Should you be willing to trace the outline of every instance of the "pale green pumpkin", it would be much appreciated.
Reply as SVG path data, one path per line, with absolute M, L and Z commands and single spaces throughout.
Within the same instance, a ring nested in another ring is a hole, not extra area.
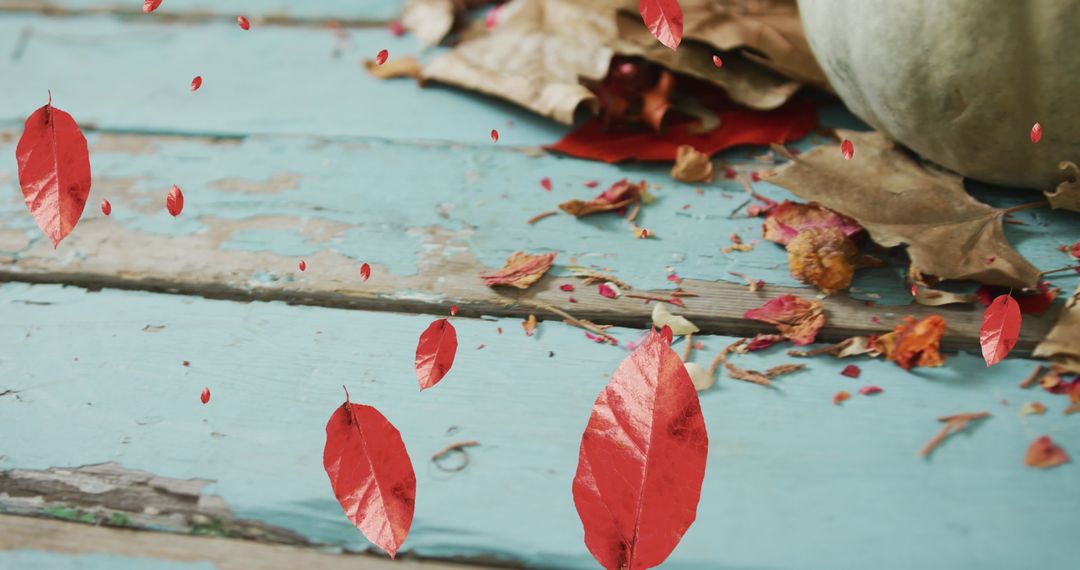
M 1056 166 L 1062 161 L 1080 162 L 1080 0 L 799 0 L 800 11 L 811 48 L 838 95 L 856 115 L 926 158 L 971 178 L 1002 185 L 1050 189 L 1066 177 Z M 1029 132 L 1037 121 L 1043 130 L 1040 142 L 1032 143 Z

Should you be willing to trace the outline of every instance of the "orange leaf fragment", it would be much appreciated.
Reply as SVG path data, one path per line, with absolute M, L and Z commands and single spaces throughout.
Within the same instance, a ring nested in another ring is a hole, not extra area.
M 515 252 L 507 259 L 503 268 L 493 273 L 480 275 L 486 286 L 508 286 L 525 289 L 537 281 L 550 269 L 557 254 L 554 252 L 535 255 L 522 252 Z
M 844 401 L 850 398 L 851 394 L 846 391 L 838 391 L 834 396 L 832 401 L 834 405 L 840 405 Z
M 832 228 L 816 228 L 803 231 L 790 241 L 787 247 L 790 274 L 801 282 L 815 286 L 824 293 L 829 295 L 850 288 L 859 259 L 858 251 L 853 241 L 838 229 Z
M 1041 436 L 1032 442 L 1027 451 L 1025 458 L 1025 464 L 1030 467 L 1044 469 L 1055 467 L 1067 463 L 1070 459 L 1063 449 L 1056 445 L 1049 436 Z
M 884 354 L 887 359 L 893 361 L 906 370 L 916 366 L 929 367 L 941 366 L 944 360 L 939 351 L 941 340 L 947 327 L 943 316 L 933 314 L 917 322 L 913 317 L 904 317 L 905 324 L 897 325 L 893 332 L 879 336 L 874 347 Z

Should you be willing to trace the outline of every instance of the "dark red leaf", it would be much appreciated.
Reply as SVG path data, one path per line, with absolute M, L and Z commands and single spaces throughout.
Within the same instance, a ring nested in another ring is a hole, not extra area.
M 498 142 L 499 138 L 499 134 L 497 130 L 496 129 L 492 129 L 490 134 L 492 142 Z
M 1021 313 L 1017 303 L 1010 295 L 1006 294 L 998 297 L 989 305 L 984 313 L 980 336 L 980 341 L 983 356 L 987 366 L 991 366 L 1002 360 L 1011 350 L 1016 343 L 1021 326 Z
M 197 91 L 201 86 L 203 81 L 201 76 L 197 76 L 192 79 L 191 84 L 191 91 Z
M 307 265 L 305 261 L 306 260 L 301 259 L 298 264 L 298 267 L 301 272 L 305 272 Z
M 449 371 L 453 364 L 457 348 L 457 337 L 455 327 L 446 319 L 438 319 L 430 324 L 426 330 L 420 336 L 415 355 L 415 365 L 417 376 L 421 391 L 437 384 Z
M 681 41 L 683 32 L 683 14 L 677 0 L 639 0 L 639 11 L 646 26 L 654 37 L 664 45 L 672 50 L 676 50 Z
M 162 4 L 163 0 L 144 0 L 143 7 L 143 13 L 150 13 L 154 11 Z
M 101 204 L 101 210 L 104 215 L 107 216 L 111 215 L 112 208 L 110 202 L 106 199 L 104 199 Z
M 843 157 L 847 160 L 852 160 L 854 151 L 852 140 L 844 139 L 841 144 L 841 150 Z
M 597 399 L 581 440 L 578 468 L 573 483 L 574 502 L 584 527 L 586 546 L 601 565 L 610 570 L 636 570 L 657 566 L 665 560 L 695 519 L 708 451 L 708 438 L 696 391 L 681 360 L 659 333 L 653 331 L 620 365 Z
M 346 391 L 346 402 L 334 411 L 326 426 L 326 442 L 324 450 L 324 467 L 335 495 L 349 520 L 363 533 L 366 538 L 394 558 L 407 536 L 413 517 L 416 492 L 416 479 L 408 453 L 398 430 L 374 407 L 350 403 Z
M 370 278 L 371 268 L 369 264 L 365 262 L 361 266 L 359 271 L 362 282 L 366 282 Z
M 237 22 L 240 28 L 244 30 L 249 30 L 250 26 L 250 22 L 246 17 L 242 16 L 237 16 Z
M 842 375 L 847 376 L 853 378 L 858 378 L 861 373 L 861 369 L 856 365 L 852 364 L 846 366 L 841 372 Z
M 1030 139 L 1032 143 L 1037 143 L 1041 140 L 1042 134 L 1042 128 L 1040 123 L 1036 122 L 1031 129 L 1030 134 Z
M 210 391 L 208 387 L 204 387 L 200 395 L 200 399 L 203 405 L 208 403 L 210 399 L 211 395 Z
M 91 187 L 91 171 L 86 139 L 72 117 L 67 113 L 51 106 L 51 101 L 28 117 L 16 150 L 19 180 L 26 205 L 39 227 L 56 247 L 75 227 L 83 212 Z
M 167 209 L 170 214 L 175 217 L 179 215 L 182 211 L 184 206 L 184 196 L 179 186 L 173 185 L 167 196 L 166 203 Z
M 388 50 L 383 49 L 378 52 L 374 62 L 378 65 L 383 65 L 387 61 L 389 54 Z
M 723 66 L 723 62 L 719 55 L 714 55 L 712 58 L 713 63 L 715 67 L 719 68 Z

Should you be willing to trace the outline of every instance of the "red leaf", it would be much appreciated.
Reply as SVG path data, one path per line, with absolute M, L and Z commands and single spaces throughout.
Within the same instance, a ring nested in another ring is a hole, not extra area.
M 845 160 L 852 160 L 854 151 L 853 144 L 850 140 L 844 139 L 841 144 L 841 151 L 843 156 Z
M 154 11 L 162 4 L 163 0 L 144 0 L 143 7 L 143 13 L 150 13 Z
M 1031 129 L 1030 134 L 1030 139 L 1032 143 L 1037 143 L 1041 140 L 1042 134 L 1042 128 L 1040 123 L 1036 122 Z
M 107 216 L 111 215 L 112 208 L 110 202 L 106 199 L 104 199 L 101 204 L 101 210 L 104 215 Z
M 415 365 L 417 376 L 421 391 L 437 384 L 449 371 L 453 364 L 457 348 L 457 337 L 455 327 L 446 319 L 438 319 L 430 324 L 426 330 L 420 336 L 415 355 Z
M 1018 293 L 1013 296 L 1019 307 L 1022 314 L 1033 314 L 1038 315 L 1043 313 L 1050 308 L 1058 293 L 1058 289 L 1051 289 L 1047 283 L 1043 282 L 1039 286 L 1040 291 L 1026 294 Z M 996 296 L 1008 293 L 1010 289 L 1003 287 L 997 287 L 983 285 L 974 293 L 983 306 L 989 306 Z
M 980 336 L 980 341 L 983 356 L 987 366 L 991 366 L 1002 360 L 1011 350 L 1016 343 L 1021 325 L 1021 316 L 1018 304 L 1010 295 L 1006 294 L 995 298 L 984 313 Z
M 841 372 L 842 375 L 847 376 L 853 378 L 858 378 L 861 373 L 861 369 L 856 365 L 852 364 L 846 366 Z
M 883 392 L 883 389 L 875 385 L 867 385 L 859 388 L 859 393 L 863 395 L 870 395 L 877 394 Z
M 91 186 L 91 171 L 86 140 L 73 118 L 67 113 L 51 106 L 51 101 L 28 117 L 16 150 L 19 179 L 25 202 L 36 223 L 56 247 L 75 227 L 83 212 Z
M 492 142 L 498 142 L 499 138 L 499 134 L 497 130 L 496 129 L 492 129 L 490 134 Z
M 334 411 L 325 427 L 327 436 L 324 451 L 324 467 L 335 495 L 350 521 L 373 543 L 384 550 L 393 558 L 406 538 L 413 518 L 416 490 L 416 479 L 409 456 L 398 430 L 374 407 L 350 403 L 346 391 L 346 402 Z
M 204 387 L 200 394 L 200 398 L 201 402 L 205 405 L 209 402 L 211 396 L 210 391 L 208 387 Z
M 719 55 L 714 55 L 712 58 L 713 63 L 715 67 L 719 68 L 723 66 L 723 62 Z
M 388 50 L 384 49 L 379 51 L 375 59 L 375 63 L 380 66 L 384 64 L 388 58 L 389 54 Z
M 676 50 L 681 41 L 683 32 L 683 14 L 677 0 L 639 0 L 639 11 L 646 26 L 654 37 L 664 45 L 672 50 Z
M 304 272 L 305 271 L 307 266 L 306 262 L 303 259 L 299 261 L 298 265 L 299 271 Z
M 197 76 L 192 79 L 191 84 L 191 91 L 197 91 L 201 86 L 203 81 L 201 76 Z
M 250 26 L 250 22 L 246 17 L 242 16 L 237 16 L 237 22 L 240 28 L 244 30 L 249 30 Z
M 711 156 L 722 150 L 741 145 L 767 145 L 773 143 L 782 143 L 801 138 L 818 126 L 816 108 L 810 103 L 800 99 L 795 99 L 774 110 L 758 111 L 741 108 L 733 104 L 716 113 L 721 126 L 703 133 L 698 132 L 698 119 L 670 120 L 661 133 L 643 125 L 607 125 L 601 117 L 592 118 L 554 144 L 544 148 L 572 156 L 611 163 L 634 159 L 645 161 L 675 161 L 679 145 L 688 145 L 705 154 Z
M 697 395 L 685 366 L 659 333 L 653 331 L 620 365 L 596 401 L 581 441 L 578 467 L 573 484 L 574 502 L 584 527 L 586 546 L 601 565 L 609 570 L 650 568 L 662 564 L 695 519 L 708 453 L 708 438 Z
M 359 271 L 362 282 L 366 282 L 370 277 L 371 271 L 371 266 L 367 263 L 363 263 L 360 268 Z
M 175 217 L 179 215 L 182 211 L 184 206 L 184 196 L 179 186 L 173 185 L 167 196 L 166 203 L 167 209 L 170 214 Z

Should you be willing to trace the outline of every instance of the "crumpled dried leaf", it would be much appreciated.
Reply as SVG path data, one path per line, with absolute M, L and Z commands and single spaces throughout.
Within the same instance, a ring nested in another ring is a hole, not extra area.
M 1071 179 L 1060 183 L 1053 192 L 1047 191 L 1045 194 L 1052 208 L 1059 209 L 1066 209 L 1076 211 L 1080 211 L 1080 168 L 1073 162 L 1064 161 L 1058 164 L 1059 170 L 1071 170 Z
M 919 321 L 911 317 L 904 317 L 905 324 L 897 325 L 893 332 L 878 336 L 875 345 L 877 350 L 906 370 L 916 366 L 927 367 L 941 366 L 945 361 L 939 352 L 940 343 L 946 329 L 945 319 L 939 315 L 930 315 Z
M 590 200 L 586 201 L 573 199 L 558 205 L 561 210 L 576 217 L 580 217 L 601 212 L 616 210 L 637 202 L 642 199 L 644 191 L 647 187 L 647 183 L 643 181 L 636 183 L 631 183 L 624 178 Z
M 788 243 L 787 248 L 790 274 L 802 283 L 813 285 L 826 294 L 832 294 L 850 288 L 858 259 L 858 251 L 853 241 L 837 228 L 827 227 L 820 227 L 802 231 Z
M 1070 459 L 1063 449 L 1056 445 L 1049 436 L 1041 436 L 1033 441 L 1027 451 L 1025 458 L 1025 464 L 1030 467 L 1043 469 L 1055 467 L 1063 464 L 1069 462 Z
M 408 0 L 403 7 L 402 11 L 401 22 L 404 28 L 417 37 L 422 46 L 432 46 L 437 44 L 452 30 L 456 17 L 454 0 Z
M 676 180 L 689 183 L 700 182 L 711 180 L 713 172 L 713 165 L 709 156 L 696 150 L 692 145 L 680 145 L 677 150 L 675 162 L 670 175 Z
M 369 59 L 364 61 L 365 68 L 373 76 L 380 79 L 385 79 L 405 77 L 418 78 L 421 72 L 422 66 L 417 58 L 410 55 L 406 55 L 389 60 L 380 66 L 375 60 Z
M 906 243 L 913 264 L 923 273 L 951 279 L 973 279 L 986 283 L 1020 288 L 1034 287 L 1039 278 L 1039 270 L 1016 252 L 1004 237 L 1003 218 L 1007 211 L 978 202 L 965 191 L 960 176 L 923 167 L 882 134 L 839 131 L 838 135 L 853 141 L 859 149 L 859 159 L 845 161 L 836 145 L 822 146 L 795 158 L 781 147 L 774 146 L 774 151 L 794 161 L 768 180 L 792 191 L 803 199 L 816 201 L 826 207 L 854 219 L 867 230 L 874 241 L 888 248 Z M 943 247 L 947 244 L 963 244 L 963 247 Z M 994 263 L 986 264 L 988 257 L 997 257 Z
M 973 294 L 962 294 L 922 287 L 916 287 L 915 301 L 920 304 L 927 306 L 939 306 L 953 304 L 969 304 L 974 303 L 979 299 Z
M 776 326 L 782 335 L 800 346 L 813 343 L 819 330 L 825 325 L 825 319 L 821 302 L 814 300 L 806 300 L 791 294 L 786 294 L 777 297 L 767 302 L 761 307 L 744 312 L 744 318 L 762 321 Z
M 686 318 L 680 315 L 674 315 L 668 310 L 666 304 L 658 302 L 654 305 L 651 317 L 653 325 L 659 330 L 665 326 L 669 326 L 673 335 L 685 335 L 694 333 L 699 331 L 699 328 Z
M 491 274 L 481 275 L 485 285 L 490 286 L 509 286 L 521 289 L 526 289 L 541 278 L 551 267 L 556 256 L 555 252 L 535 255 L 522 252 L 515 252 L 507 260 L 503 268 Z
M 862 227 L 853 220 L 814 203 L 804 204 L 786 200 L 769 211 L 763 224 L 763 238 L 786 246 L 804 230 L 823 228 L 833 228 L 838 230 L 848 237 L 854 237 L 863 231 Z
M 1033 356 L 1048 359 L 1063 369 L 1075 373 L 1080 373 L 1080 315 L 1080 286 L 1067 302 L 1065 307 L 1061 312 L 1055 325 L 1043 340 L 1034 349 Z

